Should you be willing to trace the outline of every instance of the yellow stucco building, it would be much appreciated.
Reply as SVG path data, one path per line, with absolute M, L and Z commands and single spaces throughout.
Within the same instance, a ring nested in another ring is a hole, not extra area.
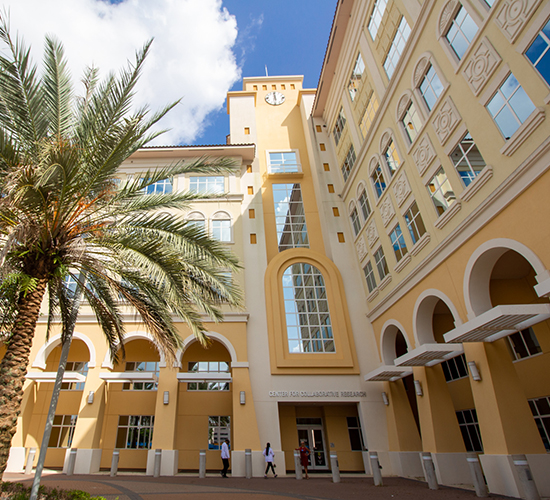
M 182 322 L 181 332 L 186 344 L 174 366 L 167 366 L 148 335 L 127 310 L 126 359 L 114 367 L 90 311 L 83 306 L 45 465 L 63 468 L 70 447 L 76 449 L 76 472 L 91 473 L 110 466 L 113 450 L 120 449 L 120 468 L 153 471 L 154 450 L 162 449 L 161 474 L 198 469 L 200 449 L 207 449 L 207 469 L 220 468 L 219 443 L 230 436 L 233 474 L 245 475 L 245 449 L 252 449 L 254 475 L 263 475 L 262 450 L 268 440 L 274 449 L 279 472 L 294 469 L 293 451 L 304 438 L 313 450 L 311 470 L 330 470 L 329 452 L 337 452 L 341 471 L 370 471 L 365 450 L 377 451 L 385 475 L 424 476 L 419 452 L 431 452 L 440 484 L 472 484 L 466 453 L 478 453 L 490 492 L 519 497 L 523 495 L 512 456 L 524 453 L 541 496 L 550 496 L 550 370 L 550 303 L 550 203 L 550 127 L 546 119 L 550 102 L 550 3 L 536 0 L 339 0 L 317 89 L 303 89 L 300 76 L 244 78 L 243 90 L 227 94 L 230 132 L 225 145 L 141 149 L 124 164 L 123 175 L 135 175 L 156 165 L 208 155 L 232 157 L 242 168 L 234 176 L 183 177 L 160 183 L 156 188 L 225 192 L 224 198 L 196 203 L 185 217 L 231 247 L 245 267 L 235 278 L 244 288 L 246 303 L 243 311 L 227 311 L 225 323 L 208 322 L 213 344 L 207 351 L 198 345 Z M 58 336 L 45 343 L 43 319 L 32 352 L 23 408 L 8 468 L 22 471 L 30 449 L 39 446 L 60 351 Z

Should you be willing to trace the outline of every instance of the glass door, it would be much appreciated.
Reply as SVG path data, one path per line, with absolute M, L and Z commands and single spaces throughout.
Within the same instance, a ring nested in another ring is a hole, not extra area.
M 310 451 L 308 470 L 328 470 L 328 464 L 324 439 L 321 419 L 306 419 L 309 420 L 319 420 L 319 423 L 311 424 L 301 424 L 299 420 L 307 420 L 305 419 L 297 419 L 298 435 L 299 441 L 300 443 L 303 439 Z

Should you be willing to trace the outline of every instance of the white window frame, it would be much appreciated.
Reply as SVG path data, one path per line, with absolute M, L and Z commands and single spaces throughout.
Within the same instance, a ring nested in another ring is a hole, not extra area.
M 400 131 L 409 151 L 418 139 L 423 129 L 426 122 L 426 117 L 422 106 L 418 106 L 415 94 L 408 89 L 401 97 L 398 102 L 395 115 Z
M 227 439 L 229 440 L 231 433 L 231 416 L 208 416 L 208 450 L 220 450 L 223 442 Z M 227 420 L 227 425 L 222 425 L 222 418 Z
M 51 431 L 50 439 L 48 443 L 48 448 L 69 448 L 71 447 L 78 418 L 78 415 L 64 414 L 66 415 L 55 415 Z M 63 442 L 67 437 L 65 445 L 63 445 Z M 59 429 L 59 432 L 56 437 L 57 429 Z M 62 422 L 58 422 L 60 418 Z
M 374 257 L 376 266 L 379 276 L 381 282 L 389 275 L 389 269 L 383 248 L 381 245 L 374 253 Z
M 230 361 L 189 361 L 187 373 L 230 373 Z M 198 382 L 187 382 L 187 390 L 193 392 L 226 392 L 230 390 L 230 382 L 196 381 Z M 192 368 L 191 365 L 195 365 Z
M 125 366 L 125 372 L 140 373 L 155 373 L 158 380 L 160 363 L 157 361 L 126 361 Z M 124 382 L 123 385 L 123 391 L 157 391 L 158 387 L 158 381 L 146 382 L 140 381 Z M 130 366 L 131 363 L 134 366 Z
M 373 90 L 366 103 L 359 125 L 363 140 L 366 138 L 367 134 L 370 129 L 376 115 L 376 113 L 379 107 L 379 103 L 376 96 L 376 94 Z
M 300 159 L 299 150 L 295 149 L 289 150 L 267 150 L 266 155 L 268 170 L 269 174 L 273 174 L 275 175 L 279 174 L 300 173 L 302 172 L 302 169 Z M 272 159 L 272 155 L 282 154 L 286 154 L 290 153 L 295 155 L 295 162 L 288 162 L 289 169 L 285 169 L 285 162 L 283 157 L 281 164 L 284 167 L 281 169 L 274 169 L 273 167 L 274 163 Z
M 388 184 L 385 179 L 383 170 L 380 162 L 378 158 L 376 158 L 377 162 L 371 162 L 370 175 L 370 179 L 373 191 L 378 202 L 386 191 Z
M 345 158 L 341 166 L 341 171 L 344 181 L 347 182 L 353 170 L 356 160 L 356 155 L 355 150 L 353 144 L 351 144 L 348 150 Z
M 363 268 L 363 270 L 369 293 L 373 292 L 376 288 L 377 287 L 376 280 L 374 273 L 374 268 L 373 270 L 372 264 L 370 260 L 368 260 Z
M 531 326 L 525 329 L 517 332 L 507 337 L 510 353 L 514 361 L 518 361 L 530 358 L 539 355 L 543 352 L 535 332 Z M 523 356 L 516 350 L 512 336 L 519 342 L 520 342 L 527 353 L 527 355 Z M 532 339 L 535 349 L 533 353 L 526 338 L 528 334 L 529 331 L 532 335 Z
M 373 41 L 375 40 L 383 18 L 385 11 L 387 7 L 388 0 L 376 0 L 372 10 L 367 28 L 371 37 Z
M 471 184 L 487 165 L 475 141 L 468 130 L 466 131 L 456 145 L 449 154 L 449 157 L 456 171 L 464 186 L 467 187 Z M 468 156 L 474 147 L 476 148 L 483 163 L 483 166 L 478 170 L 476 170 L 477 166 L 472 165 L 472 157 Z M 462 175 L 461 172 L 466 172 L 466 170 L 458 170 L 459 163 L 465 164 L 463 163 L 465 162 L 468 168 L 468 175 Z M 466 149 L 464 145 L 468 135 L 471 139 L 471 145 Z M 454 153 L 458 151 L 460 152 L 460 156 L 455 162 Z M 467 178 L 469 182 L 465 182 Z
M 355 203 L 351 203 L 349 209 L 350 216 L 350 221 L 353 231 L 355 237 L 357 237 L 361 231 L 362 227 L 362 224 L 360 219 L 359 212 Z
M 362 219 L 364 224 L 368 220 L 373 211 L 370 202 L 365 184 L 364 184 L 362 180 L 357 189 L 357 202 L 359 206 Z M 365 209 L 364 204 L 361 200 L 363 196 L 363 194 L 366 201 L 366 205 L 368 209 L 368 214 L 365 215 Z
M 119 415 L 119 421 L 117 426 L 116 443 L 117 447 L 124 449 L 151 449 L 154 430 L 154 425 L 155 415 Z M 128 446 L 128 436 L 131 432 L 133 434 L 137 432 L 138 436 L 137 443 L 138 446 Z M 126 429 L 126 433 L 124 443 L 124 447 L 119 447 L 119 434 L 123 432 L 123 429 Z M 143 432 L 147 437 L 147 441 L 140 442 L 139 437 Z M 128 418 L 128 424 L 121 424 L 121 418 Z M 137 423 L 132 423 L 132 419 L 136 418 L 139 419 Z M 144 419 L 150 419 L 148 424 L 144 423 Z M 143 443 L 146 446 L 139 446 Z
M 332 131 L 333 138 L 337 147 L 341 138 L 345 128 L 347 120 L 344 114 L 343 107 L 341 106 Z
M 427 190 L 438 217 L 444 214 L 456 201 L 456 196 L 451 184 L 443 167 L 439 166 L 426 185 Z M 443 206 L 444 206 L 443 212 L 439 213 L 438 206 L 435 202 L 434 198 L 440 201 L 444 200 Z M 441 183 L 437 177 L 442 172 L 446 179 Z M 451 189 L 444 192 L 445 183 L 449 185 Z M 433 182 L 435 189 L 433 192 L 429 187 Z M 441 193 L 441 196 L 436 198 L 437 193 Z M 452 193 L 452 196 L 446 196 L 447 193 Z M 451 202 L 448 202 L 450 198 Z
M 223 243 L 233 243 L 233 222 L 231 216 L 228 212 L 224 211 L 218 211 L 211 216 L 210 221 L 210 229 L 211 237 L 216 240 Z
M 360 51 L 359 51 L 353 67 L 349 81 L 347 87 L 349 96 L 351 101 L 354 102 L 357 95 L 362 85 L 363 81 L 363 76 L 365 72 L 365 65 Z
M 419 59 L 416 64 L 412 76 L 412 85 L 414 89 L 416 100 L 422 103 L 421 105 L 423 113 L 429 116 L 441 101 L 449 85 L 439 65 L 431 52 L 425 52 Z M 430 82 L 430 86 L 436 99 L 430 107 L 421 88 L 427 77 L 430 70 L 433 70 L 434 76 Z M 439 82 L 440 88 L 439 94 L 433 87 L 432 83 L 436 77 Z
M 409 206 L 403 215 L 409 234 L 414 245 L 426 234 L 427 230 L 417 203 L 415 199 Z M 415 204 L 417 209 L 417 213 L 411 217 L 409 221 L 407 219 L 407 214 L 412 213 L 412 209 Z M 421 220 L 424 230 L 421 235 L 420 232 L 417 221 L 418 217 Z M 416 238 L 410 226 L 413 226 L 418 236 Z
M 221 175 L 215 176 L 189 176 L 189 192 L 197 194 L 203 194 L 207 195 L 212 194 L 220 194 L 224 193 L 226 189 L 225 176 Z M 215 187 L 220 185 L 219 179 L 223 179 L 222 183 L 223 183 L 222 189 L 217 188 L 212 191 L 209 189 L 210 183 Z M 201 180 L 204 181 L 205 186 L 207 190 L 199 190 L 202 184 Z M 192 186 L 196 183 L 196 187 Z M 215 180 L 212 183 L 211 180 Z
M 404 16 L 402 16 L 396 32 L 392 41 L 392 43 L 383 64 L 384 69 L 389 81 L 392 77 L 404 51 L 409 37 L 411 33 L 411 29 Z
M 407 255 L 408 251 L 404 236 L 399 223 L 398 223 L 390 233 L 389 235 L 393 250 L 396 260 L 396 262 L 400 262 L 403 257 Z M 399 246 L 396 248 L 396 244 Z

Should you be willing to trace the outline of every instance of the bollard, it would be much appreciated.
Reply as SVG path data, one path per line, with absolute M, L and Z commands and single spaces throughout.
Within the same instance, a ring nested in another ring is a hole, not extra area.
M 157 449 L 155 450 L 154 461 L 154 472 L 153 477 L 157 478 L 160 477 L 162 451 L 161 449 Z
M 302 480 L 303 476 L 302 475 L 302 467 L 300 457 L 300 453 L 297 449 L 296 451 L 295 449 L 294 454 L 295 472 L 297 481 L 298 480 Z
M 77 450 L 76 448 L 71 448 L 69 456 L 67 471 L 67 475 L 73 475 L 74 473 L 75 464 L 76 460 Z
M 333 483 L 339 483 L 340 481 L 340 477 L 339 466 L 336 453 L 330 453 L 330 458 L 332 474 L 332 479 Z
M 376 486 L 383 486 L 381 471 L 381 467 L 378 459 L 378 455 L 376 451 L 370 451 L 369 454 L 370 461 L 372 472 L 375 487 Z
M 252 454 L 251 449 L 245 449 L 245 474 L 247 479 L 250 479 L 252 476 Z
M 111 477 L 115 477 L 117 475 L 118 469 L 120 451 L 116 448 L 113 452 L 110 474 Z
M 521 487 L 523 490 L 524 496 L 524 500 L 541 500 L 535 483 L 527 460 L 525 455 L 512 455 L 512 459 L 518 475 Z
M 25 474 L 29 474 L 28 475 L 32 474 L 33 465 L 36 454 L 37 449 L 35 448 L 31 448 L 28 455 L 25 470 Z
M 206 450 L 200 450 L 199 457 L 199 478 L 205 478 L 206 476 Z
M 480 464 L 479 459 L 476 453 L 467 453 L 467 460 L 470 470 L 472 478 L 476 493 L 478 497 L 488 497 L 488 491 Z
M 426 480 L 430 490 L 438 490 L 438 485 L 435 470 L 432 457 L 430 452 L 420 452 L 421 458 Z

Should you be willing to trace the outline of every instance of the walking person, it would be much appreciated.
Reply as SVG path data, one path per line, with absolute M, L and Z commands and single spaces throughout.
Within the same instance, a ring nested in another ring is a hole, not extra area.
M 308 473 L 308 469 L 309 461 L 310 451 L 306 444 L 305 440 L 301 440 L 300 445 L 298 449 L 300 453 L 300 458 L 301 464 L 303 467 L 305 471 L 305 479 L 309 479 Z
M 223 478 L 227 478 L 227 472 L 229 468 L 229 439 L 227 439 L 222 443 L 221 450 L 221 456 L 223 464 L 223 470 L 221 471 L 221 475 Z
M 267 479 L 269 470 L 271 468 L 275 478 L 277 477 L 274 466 L 274 457 L 275 455 L 273 450 L 271 447 L 270 443 L 268 442 L 265 449 L 263 450 L 263 454 L 265 458 L 266 466 L 264 477 L 265 478 Z

